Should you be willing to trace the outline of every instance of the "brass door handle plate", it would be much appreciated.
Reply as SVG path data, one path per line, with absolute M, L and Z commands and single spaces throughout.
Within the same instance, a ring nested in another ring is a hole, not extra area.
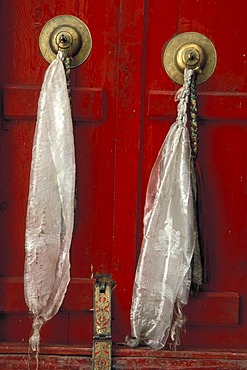
M 201 34 L 196 32 L 187 32 L 178 35 L 168 42 L 163 53 L 163 65 L 167 73 L 172 80 L 180 84 L 183 84 L 183 72 L 186 66 L 192 69 L 198 69 L 200 73 L 197 76 L 197 83 L 199 84 L 207 80 L 213 73 L 215 69 L 217 61 L 217 55 L 216 50 L 212 42 L 208 38 Z
M 85 61 L 89 55 L 91 51 L 92 45 L 92 38 L 89 29 L 85 23 L 78 18 L 74 16 L 68 15 L 61 15 L 51 19 L 46 23 L 41 31 L 39 38 L 39 46 L 42 54 L 46 61 L 50 63 L 55 59 L 58 50 L 62 50 L 69 49 L 72 56 L 71 68 L 77 67 Z

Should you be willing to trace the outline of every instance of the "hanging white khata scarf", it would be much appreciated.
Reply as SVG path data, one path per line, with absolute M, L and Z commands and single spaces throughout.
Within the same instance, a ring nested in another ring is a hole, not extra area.
M 154 349 L 160 349 L 165 345 L 169 334 L 178 345 L 178 330 L 183 324 L 182 306 L 187 304 L 191 281 L 191 275 L 190 266 L 195 246 L 198 242 L 198 235 L 194 201 L 193 178 L 194 164 L 191 159 L 191 151 L 189 133 L 186 126 L 187 120 L 187 107 L 190 91 L 190 85 L 193 71 L 186 68 L 184 72 L 184 86 L 175 94 L 178 101 L 177 116 L 176 122 L 172 125 L 159 153 L 151 173 L 147 190 L 144 214 L 144 235 L 134 282 L 131 316 L 132 339 L 126 339 L 128 345 L 135 346 L 141 343 L 149 345 Z
M 49 320 L 56 314 L 62 303 L 70 278 L 70 268 L 69 253 L 73 228 L 74 212 L 75 166 L 73 131 L 70 106 L 63 63 L 59 52 L 56 59 L 52 62 L 46 71 L 39 99 L 37 121 L 33 145 L 29 193 L 26 224 L 24 287 L 26 303 L 33 317 L 33 332 L 29 342 L 33 351 L 38 351 L 40 339 L 40 330 L 43 324 Z

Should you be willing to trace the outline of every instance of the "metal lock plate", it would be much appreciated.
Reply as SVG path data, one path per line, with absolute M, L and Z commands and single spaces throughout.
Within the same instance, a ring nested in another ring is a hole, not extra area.
M 93 364 L 93 370 L 111 370 L 111 350 L 112 346 L 111 335 L 111 296 L 112 290 L 115 284 L 110 275 L 105 274 L 101 274 L 96 277 L 94 288 L 94 331 L 93 352 L 93 356 L 92 360 Z
M 95 287 L 94 306 L 94 337 L 111 337 L 111 286 L 107 284 L 105 286 L 103 291 L 100 290 L 100 284 L 99 286 L 97 282 Z
M 183 84 L 183 72 L 186 66 L 192 69 L 198 69 L 199 73 L 197 75 L 197 85 L 207 80 L 213 73 L 215 69 L 217 61 L 217 55 L 215 47 L 209 39 L 200 33 L 194 32 L 187 32 L 178 35 L 171 40 L 166 46 L 163 53 L 163 65 L 167 73 L 172 80 L 180 84 Z
M 41 52 L 46 61 L 50 63 L 55 59 L 57 54 L 58 50 L 62 50 L 69 49 L 72 59 L 70 67 L 73 68 L 78 66 L 84 62 L 88 57 L 91 51 L 92 47 L 92 38 L 89 30 L 85 23 L 84 23 L 78 18 L 74 16 L 68 15 L 61 15 L 53 18 L 46 23 L 41 32 L 39 38 L 39 44 Z

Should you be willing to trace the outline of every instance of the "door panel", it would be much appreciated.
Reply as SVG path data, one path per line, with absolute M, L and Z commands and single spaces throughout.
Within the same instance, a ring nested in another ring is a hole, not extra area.
M 60 311 L 42 330 L 42 343 L 91 346 L 93 334 L 92 330 L 93 284 L 96 273 L 110 273 L 117 284 L 113 292 L 113 342 L 123 342 L 126 335 L 130 333 L 129 316 L 135 267 L 142 239 L 142 221 L 146 187 L 151 169 L 160 147 L 176 115 L 176 105 L 173 100 L 175 92 L 179 88 L 166 74 L 161 62 L 162 51 L 166 42 L 179 33 L 190 31 L 200 32 L 212 40 L 219 55 L 215 73 L 209 80 L 198 87 L 199 119 L 199 160 L 203 176 L 204 190 L 199 195 L 204 201 L 204 234 L 209 260 L 209 281 L 203 285 L 203 292 L 191 299 L 186 310 L 186 334 L 182 335 L 182 346 L 236 349 L 245 347 L 247 325 L 246 316 L 247 294 L 245 281 L 247 258 L 245 243 L 246 237 L 247 181 L 246 144 L 247 134 L 245 122 L 247 114 L 246 43 L 245 36 L 244 0 L 240 0 L 235 8 L 223 0 L 202 2 L 185 0 L 167 2 L 160 0 L 138 1 L 124 0 L 74 0 L 67 2 L 56 0 L 10 0 L 1 4 L 1 30 L 5 37 L 0 39 L 2 51 L 0 85 L 4 95 L 4 115 L 1 119 L 0 142 L 0 227 L 1 233 L 0 262 L 0 341 L 27 343 L 31 326 L 23 296 L 24 237 L 31 154 L 38 95 L 47 64 L 39 51 L 38 38 L 43 25 L 51 18 L 61 14 L 75 15 L 87 24 L 92 35 L 93 49 L 85 63 L 71 72 L 72 100 L 77 169 L 77 199 L 76 222 L 71 249 L 71 283 Z M 121 366 L 121 357 L 141 356 L 139 349 L 117 352 Z
M 59 1 L 11 1 L 2 5 L 2 19 L 7 20 L 5 25 L 9 30 L 6 42 L 3 46 L 8 52 L 3 60 L 2 86 L 5 86 L 4 103 L 5 114 L 4 129 L 1 138 L 1 199 L 6 208 L 1 214 L 1 231 L 2 235 L 1 252 L 1 285 L 3 310 L 7 312 L 10 296 L 5 292 L 10 285 L 24 307 L 22 278 L 23 274 L 25 219 L 27 201 L 32 142 L 34 132 L 38 93 L 47 64 L 39 50 L 38 37 L 42 27 L 51 18 L 60 14 L 70 14 L 80 17 L 89 26 L 93 40 L 93 51 L 86 63 L 78 69 L 72 70 L 71 76 L 76 153 L 77 169 L 77 200 L 76 223 L 71 250 L 71 282 L 65 302 L 58 315 L 45 326 L 42 335 L 42 342 L 69 343 L 92 343 L 92 278 L 95 273 L 110 273 L 112 248 L 114 173 L 116 84 L 117 78 L 117 43 L 119 12 L 119 5 L 113 1 L 93 1 L 82 3 L 77 0 L 66 3 Z M 14 311 L 7 313 L 2 328 L 2 340 L 16 341 L 27 340 L 31 329 L 31 322 L 27 317 L 27 309 L 22 308 L 22 319 L 27 324 L 20 330 L 9 330 L 16 323 Z M 17 283 L 12 280 L 5 281 L 13 277 L 20 279 Z M 87 303 L 89 290 L 90 304 Z
M 246 122 L 247 112 L 245 103 L 246 97 L 246 43 L 243 37 L 245 24 L 243 12 L 244 2 L 240 1 L 235 9 L 221 1 L 196 2 L 198 1 L 178 1 L 179 7 L 160 1 L 149 1 L 146 64 L 145 97 L 146 101 L 145 120 L 142 131 L 142 195 L 141 210 L 144 206 L 145 190 L 150 172 L 158 151 L 171 124 L 175 119 L 176 105 L 173 101 L 175 92 L 179 87 L 168 78 L 161 64 L 161 52 L 164 44 L 176 34 L 191 31 L 202 33 L 214 43 L 218 56 L 217 69 L 208 81 L 198 86 L 199 124 L 199 160 L 203 178 L 204 191 L 199 193 L 200 200 L 204 199 L 204 238 L 207 248 L 209 260 L 209 281 L 203 285 L 203 292 L 191 299 L 185 310 L 187 318 L 186 333 L 182 338 L 182 345 L 208 347 L 242 348 L 246 343 L 246 322 L 244 313 L 247 304 L 245 269 L 247 255 L 245 246 L 246 234 L 246 208 L 247 204 L 246 189 L 246 147 L 245 142 L 247 138 Z M 232 63 L 231 44 L 236 53 L 236 63 Z
M 3 60 L 3 72 L 1 83 L 4 92 L 4 115 L 1 145 L 1 197 L 3 210 L 0 214 L 2 235 L 1 258 L 0 299 L 5 323 L 2 327 L 2 335 L 0 339 L 6 341 L 28 341 L 31 326 L 23 296 L 23 278 L 25 219 L 27 201 L 32 144 L 39 91 L 47 64 L 39 51 L 38 36 L 44 24 L 53 17 L 62 14 L 69 14 L 77 16 L 87 24 L 92 35 L 93 47 L 91 54 L 85 63 L 71 72 L 72 98 L 77 171 L 77 197 L 76 222 L 71 249 L 71 280 L 65 300 L 56 318 L 45 325 L 42 332 L 42 343 L 63 343 L 92 345 L 92 334 L 93 280 L 97 273 L 112 274 L 117 284 L 114 293 L 113 317 L 116 330 L 113 329 L 114 341 L 121 341 L 129 331 L 129 313 L 135 264 L 135 252 L 139 134 L 141 79 L 142 44 L 141 39 L 143 24 L 144 6 L 140 0 L 134 4 L 108 0 L 99 2 L 95 1 L 73 1 L 66 5 L 60 1 L 12 1 L 2 5 L 1 16 L 9 27 L 8 40 L 3 46 L 9 49 L 8 57 Z M 19 318 L 23 324 L 21 329 L 9 330 Z M 28 48 L 19 50 L 20 41 L 28 40 Z

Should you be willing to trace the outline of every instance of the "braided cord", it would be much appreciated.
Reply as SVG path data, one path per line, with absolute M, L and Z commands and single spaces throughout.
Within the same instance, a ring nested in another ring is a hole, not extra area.
M 70 106 L 71 104 L 71 89 L 70 74 L 71 68 L 70 70 L 71 64 L 71 56 L 70 51 L 66 49 L 66 51 L 63 51 L 63 63 L 65 72 L 67 88 L 69 98 L 70 102 Z
M 196 167 L 198 152 L 198 116 L 197 93 L 196 85 L 197 81 L 197 70 L 193 70 L 193 75 L 191 80 L 190 91 L 190 133 L 191 147 L 192 163 L 191 172 L 192 186 L 194 198 L 194 203 L 197 227 L 198 238 L 195 244 L 191 267 L 192 267 L 191 295 L 196 295 L 203 283 L 203 265 L 202 256 L 203 254 L 201 242 L 199 238 L 199 231 L 198 208 L 197 180 L 196 177 Z
M 198 151 L 198 116 L 197 95 L 197 91 L 196 87 L 197 77 L 197 71 L 194 70 L 194 72 L 191 80 L 190 91 L 190 127 L 191 143 L 192 155 L 195 161 L 196 157 L 197 159 Z

